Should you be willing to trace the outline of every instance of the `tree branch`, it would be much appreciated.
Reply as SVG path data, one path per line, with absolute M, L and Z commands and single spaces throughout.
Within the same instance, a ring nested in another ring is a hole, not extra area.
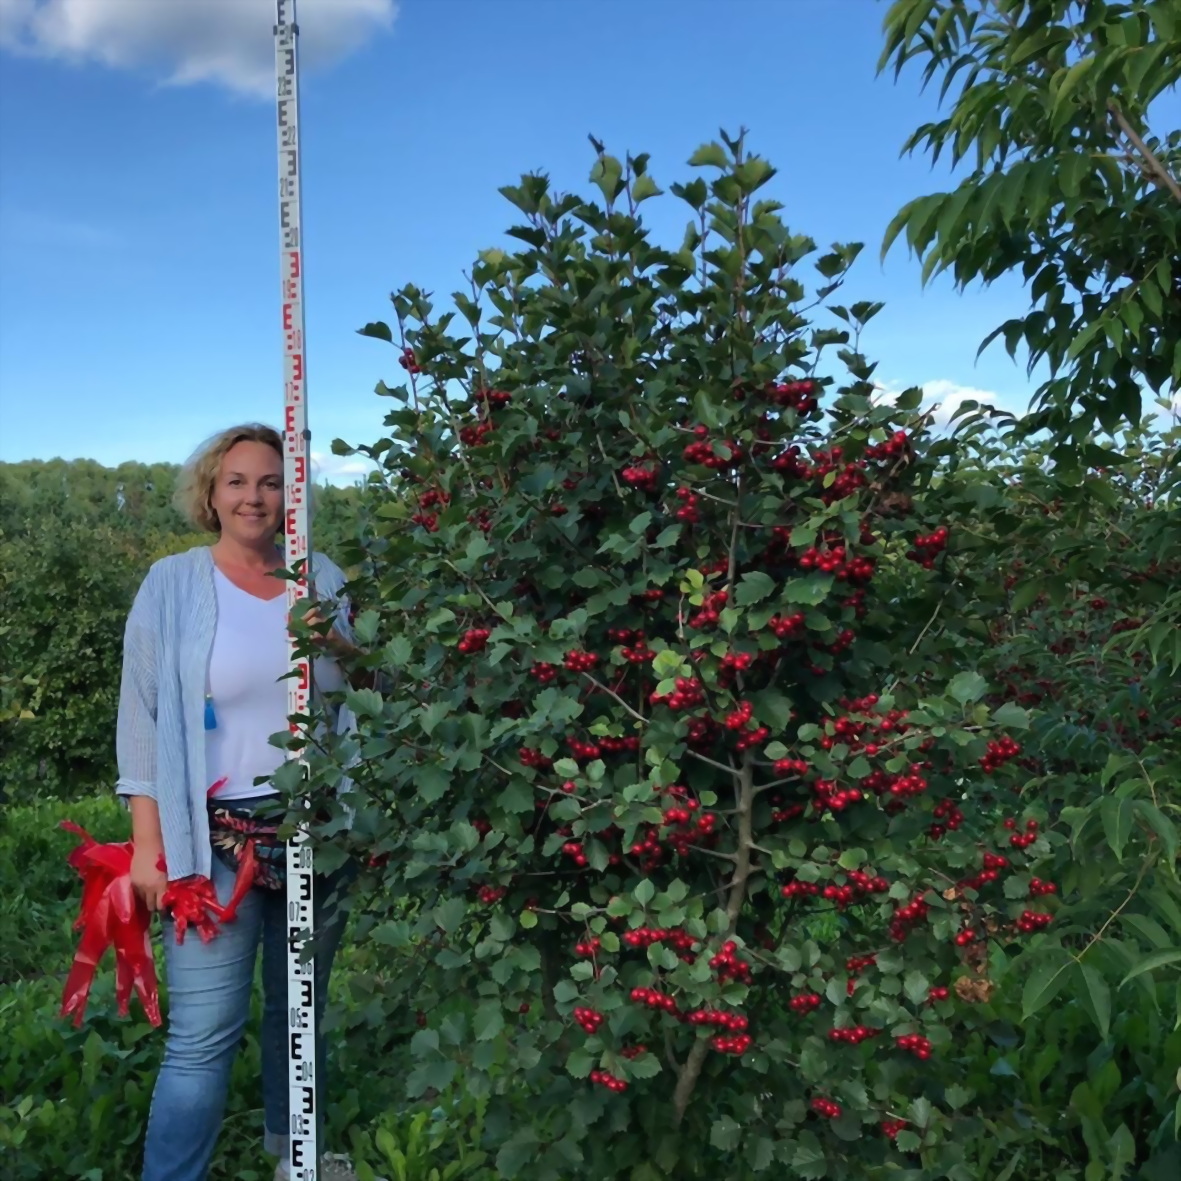
M 1108 108 L 1121 130 L 1139 154 L 1143 171 L 1157 185 L 1168 190 L 1177 202 L 1181 203 L 1181 186 L 1155 154 L 1151 150 L 1140 136 L 1114 101 L 1109 101 Z
M 751 756 L 746 753 L 739 775 L 738 796 L 738 836 L 734 873 L 730 883 L 726 912 L 727 924 L 722 940 L 730 939 L 734 935 L 746 896 L 752 868 L 751 852 L 753 848 L 752 811 L 754 791 L 754 770 Z M 683 1120 L 709 1050 L 709 1038 L 701 1036 L 694 1042 L 680 1072 L 674 1094 L 674 1126 L 679 1126 Z

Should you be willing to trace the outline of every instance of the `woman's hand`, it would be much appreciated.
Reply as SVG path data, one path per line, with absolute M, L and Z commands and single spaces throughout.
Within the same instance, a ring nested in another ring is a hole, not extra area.
M 141 846 L 137 845 L 134 849 L 130 872 L 131 883 L 135 892 L 143 901 L 150 913 L 160 911 L 160 901 L 168 885 L 167 874 L 159 868 L 162 855 L 160 850 L 149 845 Z
M 346 658 L 358 651 L 339 633 L 334 624 L 326 635 L 317 634 L 313 636 L 312 642 L 335 657 L 340 658 Z M 304 617 L 304 622 L 313 629 L 327 622 L 320 612 L 318 606 L 312 606 Z

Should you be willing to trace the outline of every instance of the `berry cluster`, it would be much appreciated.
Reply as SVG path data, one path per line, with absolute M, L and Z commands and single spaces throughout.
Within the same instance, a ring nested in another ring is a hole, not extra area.
M 932 986 L 928 992 L 928 1001 L 932 1003 L 949 1000 L 950 990 L 944 986 Z
M 598 739 L 598 745 L 601 752 L 612 753 L 628 752 L 633 753 L 639 749 L 639 736 L 631 736 L 604 736 Z
M 575 761 L 586 762 L 598 759 L 602 753 L 602 745 L 596 742 L 585 742 L 578 738 L 570 737 L 565 741 Z
M 1047 913 L 1024 910 L 1017 923 L 1017 929 L 1023 933 L 1031 933 L 1043 929 L 1052 921 L 1053 916 Z
M 715 1051 L 736 1056 L 740 1056 L 747 1051 L 752 1043 L 751 1035 L 744 1033 L 729 1035 L 716 1035 L 710 1039 L 710 1045 Z
M 687 800 L 684 808 L 669 809 L 661 826 L 649 826 L 642 839 L 633 843 L 630 850 L 633 855 L 642 858 L 642 867 L 646 869 L 654 868 L 663 863 L 666 846 L 676 856 L 686 856 L 694 845 L 712 842 L 717 819 L 713 813 L 705 812 L 698 814 L 694 823 L 693 814 L 698 806 L 696 800 Z M 667 819 L 670 813 L 676 817 L 671 821 Z
M 755 660 L 755 654 L 747 652 L 735 653 L 729 652 L 722 657 L 720 663 L 720 672 L 730 674 L 743 672 L 749 669 Z
M 810 1105 L 813 1111 L 826 1119 L 838 1119 L 842 1114 L 842 1109 L 839 1104 L 832 1100 L 824 1097 L 817 1097 L 812 1100 Z
M 915 539 L 912 549 L 906 555 L 909 559 L 918 563 L 924 568 L 932 570 L 936 557 L 946 548 L 949 536 L 949 530 L 944 526 L 940 526 L 930 535 L 921 535 Z
M 785 758 L 774 761 L 773 768 L 776 775 L 781 777 L 798 776 L 806 775 L 809 771 L 810 767 L 806 760 Z
M 700 682 L 691 678 L 675 678 L 675 690 L 672 694 L 663 695 L 653 691 L 648 698 L 652 705 L 663 704 L 675 712 L 696 708 L 704 702 L 704 689 Z
M 575 954 L 580 957 L 587 958 L 593 958 L 601 949 L 601 940 L 597 937 L 592 937 L 589 939 L 578 943 L 575 947 Z
M 478 901 L 483 904 L 494 904 L 504 897 L 506 890 L 504 887 L 485 885 L 478 890 L 477 895 Z
M 909 1052 L 921 1060 L 928 1060 L 931 1055 L 931 1044 L 929 1040 L 921 1035 L 913 1034 L 909 1035 L 902 1035 L 895 1038 L 895 1043 L 898 1048 Z
M 467 629 L 457 646 L 460 653 L 469 654 L 478 653 L 485 649 L 491 633 L 490 629 L 482 628 Z
M 547 769 L 552 766 L 553 760 L 540 752 L 527 747 L 521 747 L 518 752 L 518 757 L 523 766 L 541 769 Z
M 1034 876 L 1030 881 L 1029 890 L 1029 897 L 1036 897 L 1057 893 L 1057 887 L 1055 883 L 1043 880 Z
M 658 464 L 650 467 L 638 466 L 640 465 L 625 467 L 621 473 L 621 479 L 628 485 L 653 494 L 658 491 L 660 469 Z
M 633 1060 L 647 1052 L 647 1046 L 640 1044 L 633 1046 L 622 1048 L 619 1053 L 624 1059 Z
M 806 618 L 804 612 L 798 612 L 791 615 L 783 616 L 776 614 L 768 621 L 767 627 L 781 640 L 793 638 L 801 634 L 804 630 Z
M 399 363 L 410 375 L 416 375 L 422 372 L 422 367 L 417 363 L 413 349 L 409 348 L 404 348 L 399 359 Z
M 597 1033 L 603 1022 L 604 1018 L 602 1014 L 592 1008 L 584 1007 L 576 1007 L 573 1011 L 574 1020 L 589 1034 Z
M 880 1128 L 884 1136 L 893 1141 L 907 1126 L 907 1121 L 900 1119 L 894 1120 L 885 1120 L 881 1122 Z
M 584 847 L 580 842 L 574 841 L 567 841 L 562 846 L 562 852 L 573 860 L 576 866 L 580 868 L 584 868 L 589 864 Z
M 756 728 L 740 735 L 735 742 L 735 750 L 739 753 L 763 745 L 770 737 L 770 729 L 765 726 L 757 726 Z
M 788 1003 L 788 1007 L 794 1012 L 800 1015 L 808 1014 L 819 1009 L 822 1003 L 822 997 L 814 993 L 804 993 L 791 998 Z
M 696 946 L 696 940 L 686 932 L 680 929 L 672 929 L 639 927 L 625 933 L 622 938 L 628 946 L 637 949 L 643 949 L 658 943 L 667 943 L 685 962 L 693 962 L 691 953 Z
M 864 793 L 858 788 L 851 788 L 841 789 L 835 780 L 818 779 L 811 785 L 816 798 L 817 807 L 820 811 L 829 810 L 836 812 L 841 812 L 851 804 L 861 801 L 864 797 Z
M 817 407 L 817 383 L 809 379 L 768 385 L 763 392 L 768 400 L 781 407 L 794 410 L 802 416 L 814 412 Z
M 1035 819 L 1029 819 L 1026 823 L 1026 829 L 1025 834 L 1014 832 L 1009 841 L 1011 847 L 1023 849 L 1031 845 L 1037 840 L 1039 833 L 1039 822 Z M 1015 829 L 1017 824 L 1013 818 L 1007 818 L 1004 822 L 1003 827 L 1011 831 Z
M 781 890 L 782 896 L 786 898 L 818 896 L 822 888 L 817 883 L 795 880 L 784 885 Z
M 621 1093 L 627 1090 L 629 1084 L 624 1080 L 605 1071 L 596 1069 L 592 1070 L 589 1077 L 592 1083 L 603 1086 L 614 1093 Z
M 987 742 L 986 754 L 979 759 L 980 766 L 987 772 L 991 773 L 1007 762 L 1016 757 L 1021 751 L 1020 745 L 1010 737 L 1006 736 L 996 740 Z
M 700 520 L 699 507 L 699 497 L 689 487 L 677 487 L 675 496 L 683 502 L 674 514 L 676 519 L 687 524 L 694 524 Z
M 864 452 L 866 460 L 888 460 L 904 453 L 908 446 L 908 437 L 905 431 L 900 430 L 893 433 L 890 438 L 882 443 L 868 446 Z
M 890 938 L 897 942 L 903 942 L 915 927 L 926 920 L 930 906 L 921 898 L 917 898 L 902 906 L 895 909 L 889 928 Z
M 638 987 L 631 990 L 630 999 L 634 1002 L 675 1015 L 679 1015 L 679 1010 L 673 997 L 654 989 Z
M 558 671 L 557 667 L 551 663 L 543 662 L 535 662 L 530 669 L 530 676 L 543 685 L 549 684 L 556 678 Z
M 571 650 L 565 654 L 563 663 L 566 670 L 574 672 L 588 672 L 595 667 L 599 660 L 598 656 L 593 653 L 577 650 Z
M 491 410 L 501 408 L 509 403 L 512 397 L 511 393 L 505 391 L 486 389 L 478 389 L 476 393 L 476 398 L 481 401 Z
M 710 967 L 716 971 L 720 979 L 727 979 L 746 984 L 751 982 L 751 969 L 748 963 L 738 958 L 737 954 L 737 943 L 727 940 L 710 960 Z
M 949 831 L 955 831 L 961 826 L 964 820 L 964 815 L 957 805 L 951 800 L 945 800 L 938 802 L 933 810 L 933 816 L 936 822 L 929 827 L 929 836 L 933 839 L 940 839 Z
M 748 1029 L 748 1022 L 746 1017 L 737 1013 L 731 1013 L 714 1009 L 698 1009 L 687 1014 L 684 1019 L 689 1024 L 697 1026 L 708 1026 L 734 1032 L 742 1032 Z
M 859 901 L 867 895 L 885 893 L 889 891 L 889 883 L 880 876 L 872 877 L 861 871 L 850 871 L 847 875 L 848 880 L 846 885 L 830 884 L 824 887 L 822 894 L 824 898 L 835 902 L 838 909 L 842 910 L 855 901 Z
M 698 464 L 712 470 L 720 470 L 740 465 L 745 455 L 735 443 L 728 440 L 722 443 L 722 450 L 728 453 L 725 457 L 716 453 L 714 443 L 710 441 L 708 428 L 701 424 L 694 428 L 695 441 L 684 448 L 683 457 L 687 462 Z
M 857 1045 L 864 1041 L 879 1035 L 882 1031 L 861 1025 L 837 1028 L 831 1029 L 828 1034 L 829 1040 L 833 1042 Z
M 689 626 L 698 629 L 703 629 L 717 624 L 720 618 L 720 613 L 728 601 L 729 596 L 727 591 L 721 590 L 705 596 L 701 609 L 689 618 L 688 622 Z
M 1009 865 L 1008 858 L 1000 854 L 985 852 L 983 860 L 983 869 L 973 876 L 961 880 L 958 888 L 965 889 L 979 890 L 984 886 L 999 879 L 1001 870 Z
M 739 702 L 738 707 L 727 715 L 724 720 L 725 728 L 732 730 L 740 730 L 750 721 L 753 715 L 753 705 L 747 700 Z
M 477 423 L 462 427 L 459 432 L 460 441 L 466 446 L 474 448 L 483 445 L 487 436 L 495 430 L 495 424 L 488 419 Z

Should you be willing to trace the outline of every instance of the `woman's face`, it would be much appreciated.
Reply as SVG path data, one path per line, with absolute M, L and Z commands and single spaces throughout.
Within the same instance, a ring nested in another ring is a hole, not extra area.
M 218 518 L 223 535 L 251 548 L 272 544 L 281 527 L 283 511 L 283 465 L 280 456 L 268 444 L 252 441 L 239 441 L 224 455 L 214 486 L 210 503 Z

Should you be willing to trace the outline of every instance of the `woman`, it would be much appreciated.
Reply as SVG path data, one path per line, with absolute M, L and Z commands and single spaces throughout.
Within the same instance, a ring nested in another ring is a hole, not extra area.
M 283 444 L 276 430 L 249 424 L 223 431 L 197 452 L 182 474 L 177 500 L 196 527 L 216 534 L 216 541 L 154 563 L 138 593 L 127 622 L 117 735 L 118 793 L 129 802 L 134 842 L 131 883 L 150 911 L 157 911 L 168 881 L 201 874 L 211 879 L 223 903 L 231 893 L 242 830 L 267 824 L 257 816 L 275 807 L 277 791 L 264 782 L 285 759 L 269 736 L 288 729 L 286 582 L 273 576 L 285 566 L 277 540 L 283 518 Z M 286 955 L 282 844 L 267 850 L 262 832 L 260 870 L 236 917 L 207 944 L 191 935 L 178 946 L 168 914 L 162 915 L 169 1008 L 165 1056 L 154 1090 L 146 1137 L 143 1181 L 206 1181 L 224 1111 L 231 1066 L 248 1016 L 255 962 L 262 947 L 264 999 L 261 1048 L 266 1150 L 279 1158 L 275 1181 L 287 1178 L 288 1091 Z M 317 553 L 309 570 L 315 595 L 335 619 L 313 671 L 317 689 L 335 689 L 343 683 L 337 657 L 354 652 L 341 570 Z M 345 922 L 335 898 L 344 884 L 340 875 L 316 885 L 316 997 L 322 1013 L 330 965 Z

